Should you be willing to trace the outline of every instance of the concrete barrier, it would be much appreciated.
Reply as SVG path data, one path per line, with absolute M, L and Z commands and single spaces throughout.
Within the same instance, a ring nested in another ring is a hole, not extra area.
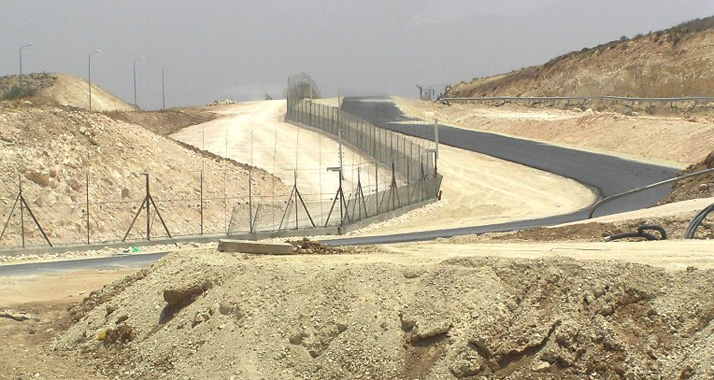
M 292 244 L 286 243 L 264 243 L 242 240 L 219 239 L 218 250 L 221 252 L 236 252 L 252 254 L 277 255 L 289 255 L 293 254 Z

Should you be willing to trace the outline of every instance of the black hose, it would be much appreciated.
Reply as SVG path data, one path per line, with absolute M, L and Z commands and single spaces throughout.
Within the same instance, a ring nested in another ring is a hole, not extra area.
M 638 226 L 637 232 L 642 233 L 645 231 L 655 231 L 659 232 L 660 236 L 659 240 L 667 240 L 668 236 L 666 231 L 662 226 L 656 225 L 643 225 L 639 227 Z
M 698 213 L 693 219 L 685 231 L 683 238 L 686 239 L 694 239 L 694 235 L 697 229 L 708 215 L 714 211 L 714 203 Z
M 605 241 L 609 242 L 626 238 L 643 238 L 649 241 L 653 241 L 660 240 L 656 236 L 647 233 L 641 232 L 627 232 L 625 233 L 615 234 L 605 238 Z
M 605 238 L 605 241 L 608 242 L 628 238 L 643 238 L 649 241 L 667 240 L 667 235 L 666 230 L 662 227 L 658 225 L 641 225 L 637 230 L 637 232 L 629 232 L 617 234 L 612 235 Z M 660 237 L 658 237 L 645 231 L 656 231 L 660 233 Z

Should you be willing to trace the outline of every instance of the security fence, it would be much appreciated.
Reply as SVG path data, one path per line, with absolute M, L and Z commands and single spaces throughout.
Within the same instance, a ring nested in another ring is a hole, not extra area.
M 139 173 L 117 170 L 100 170 L 85 173 L 75 169 L 61 173 L 16 171 L 16 176 L 0 178 L 5 185 L 0 188 L 0 250 L 54 246 L 101 246 L 115 243 L 166 242 L 226 236 L 251 237 L 342 233 L 345 226 L 437 198 L 442 177 L 436 171 L 436 151 L 428 148 L 428 142 L 381 129 L 341 111 L 337 107 L 314 100 L 320 95 L 316 85 L 307 75 L 291 78 L 288 94 L 287 119 L 335 138 L 353 149 L 351 160 L 340 152 L 340 164 L 335 167 L 298 167 L 270 172 L 246 165 L 237 164 L 223 165 L 223 170 L 182 171 L 176 168 L 167 168 L 165 172 Z M 312 146 L 303 147 L 296 143 L 296 152 L 322 150 Z
M 261 169 L 209 171 L 152 173 L 124 173 L 120 176 L 102 176 L 95 173 L 64 177 L 48 184 L 33 175 L 22 175 L 12 178 L 1 178 L 5 184 L 13 183 L 17 186 L 5 186 L 0 195 L 0 250 L 43 247 L 102 245 L 106 244 L 172 241 L 176 239 L 209 238 L 232 236 L 280 236 L 311 233 L 336 234 L 345 226 L 433 198 L 438 184 L 430 179 L 402 179 L 396 171 L 375 162 L 346 164 L 341 179 L 338 173 L 319 174 L 316 169 L 303 169 L 286 172 L 268 173 Z M 335 175 L 334 186 L 327 181 L 323 192 L 315 192 L 315 186 L 308 186 L 303 179 L 316 179 L 320 175 Z
M 394 170 L 396 178 L 404 185 L 420 182 L 428 183 L 428 197 L 436 197 L 442 177 L 437 173 L 436 166 L 437 154 L 436 149 L 430 149 L 424 140 L 408 136 L 377 127 L 364 120 L 342 111 L 339 106 L 340 98 L 332 104 L 314 99 L 320 93 L 313 80 L 306 74 L 302 73 L 290 78 L 288 83 L 286 120 L 317 129 L 364 153 L 376 162 Z

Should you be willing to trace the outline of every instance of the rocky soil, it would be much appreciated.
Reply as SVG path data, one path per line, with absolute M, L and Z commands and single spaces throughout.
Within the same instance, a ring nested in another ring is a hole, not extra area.
M 543 242 L 556 241 L 567 242 L 601 242 L 614 235 L 631 232 L 637 232 L 640 226 L 659 226 L 665 229 L 667 239 L 682 239 L 685 231 L 696 213 L 690 213 L 685 216 L 681 215 L 664 217 L 657 217 L 645 219 L 637 219 L 606 223 L 599 222 L 577 223 L 556 227 L 542 227 L 519 231 L 503 233 L 491 233 L 480 235 L 467 235 L 450 238 L 449 241 L 456 243 L 483 242 Z M 704 220 L 696 231 L 694 237 L 696 239 L 714 239 L 714 215 L 710 215 Z M 645 231 L 658 238 L 662 238 L 661 233 L 651 230 Z M 644 241 L 644 238 L 630 238 L 631 241 Z
M 702 175 L 685 179 L 674 184 L 667 198 L 660 203 L 669 203 L 676 202 L 688 199 L 705 198 L 714 196 L 714 172 Z M 708 169 L 714 169 L 714 151 L 712 151 L 704 160 L 695 164 L 691 165 L 681 172 L 680 175 L 702 171 Z
M 714 303 L 710 296 L 714 281 L 711 270 L 666 271 L 643 265 L 612 262 L 580 262 L 569 259 L 518 260 L 460 257 L 437 262 L 414 262 L 323 260 L 318 256 L 260 257 L 205 250 L 171 254 L 150 267 L 91 294 L 70 312 L 74 324 L 52 344 L 56 354 L 90 363 L 98 374 L 119 378 L 350 379 L 554 379 L 673 379 L 710 379 L 714 374 Z

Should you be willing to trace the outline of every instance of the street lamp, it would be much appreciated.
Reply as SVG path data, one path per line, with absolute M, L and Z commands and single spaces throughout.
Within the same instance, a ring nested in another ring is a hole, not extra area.
M 141 57 L 139 58 L 134 60 L 133 65 L 133 69 L 134 89 L 134 104 L 136 107 L 137 103 L 136 86 L 136 63 L 141 60 L 145 59 L 145 57 Z
M 22 55 L 22 51 L 25 47 L 29 47 L 34 45 L 34 43 L 29 43 L 20 47 L 19 52 L 20 71 L 20 77 L 22 77 L 23 73 Z
M 32 46 L 35 44 L 31 43 L 29 43 L 20 47 L 19 52 L 19 56 L 20 70 L 19 77 L 20 87 L 22 87 L 23 71 L 22 56 L 22 52 L 23 48 Z
M 172 66 L 172 63 L 170 63 L 167 65 L 162 66 L 162 109 L 165 109 L 165 74 L 164 72 L 166 67 Z
M 95 54 L 102 52 L 100 50 L 96 50 L 88 54 L 88 73 L 89 93 L 89 111 L 93 110 L 92 109 L 92 94 L 91 75 L 91 57 L 94 53 Z

